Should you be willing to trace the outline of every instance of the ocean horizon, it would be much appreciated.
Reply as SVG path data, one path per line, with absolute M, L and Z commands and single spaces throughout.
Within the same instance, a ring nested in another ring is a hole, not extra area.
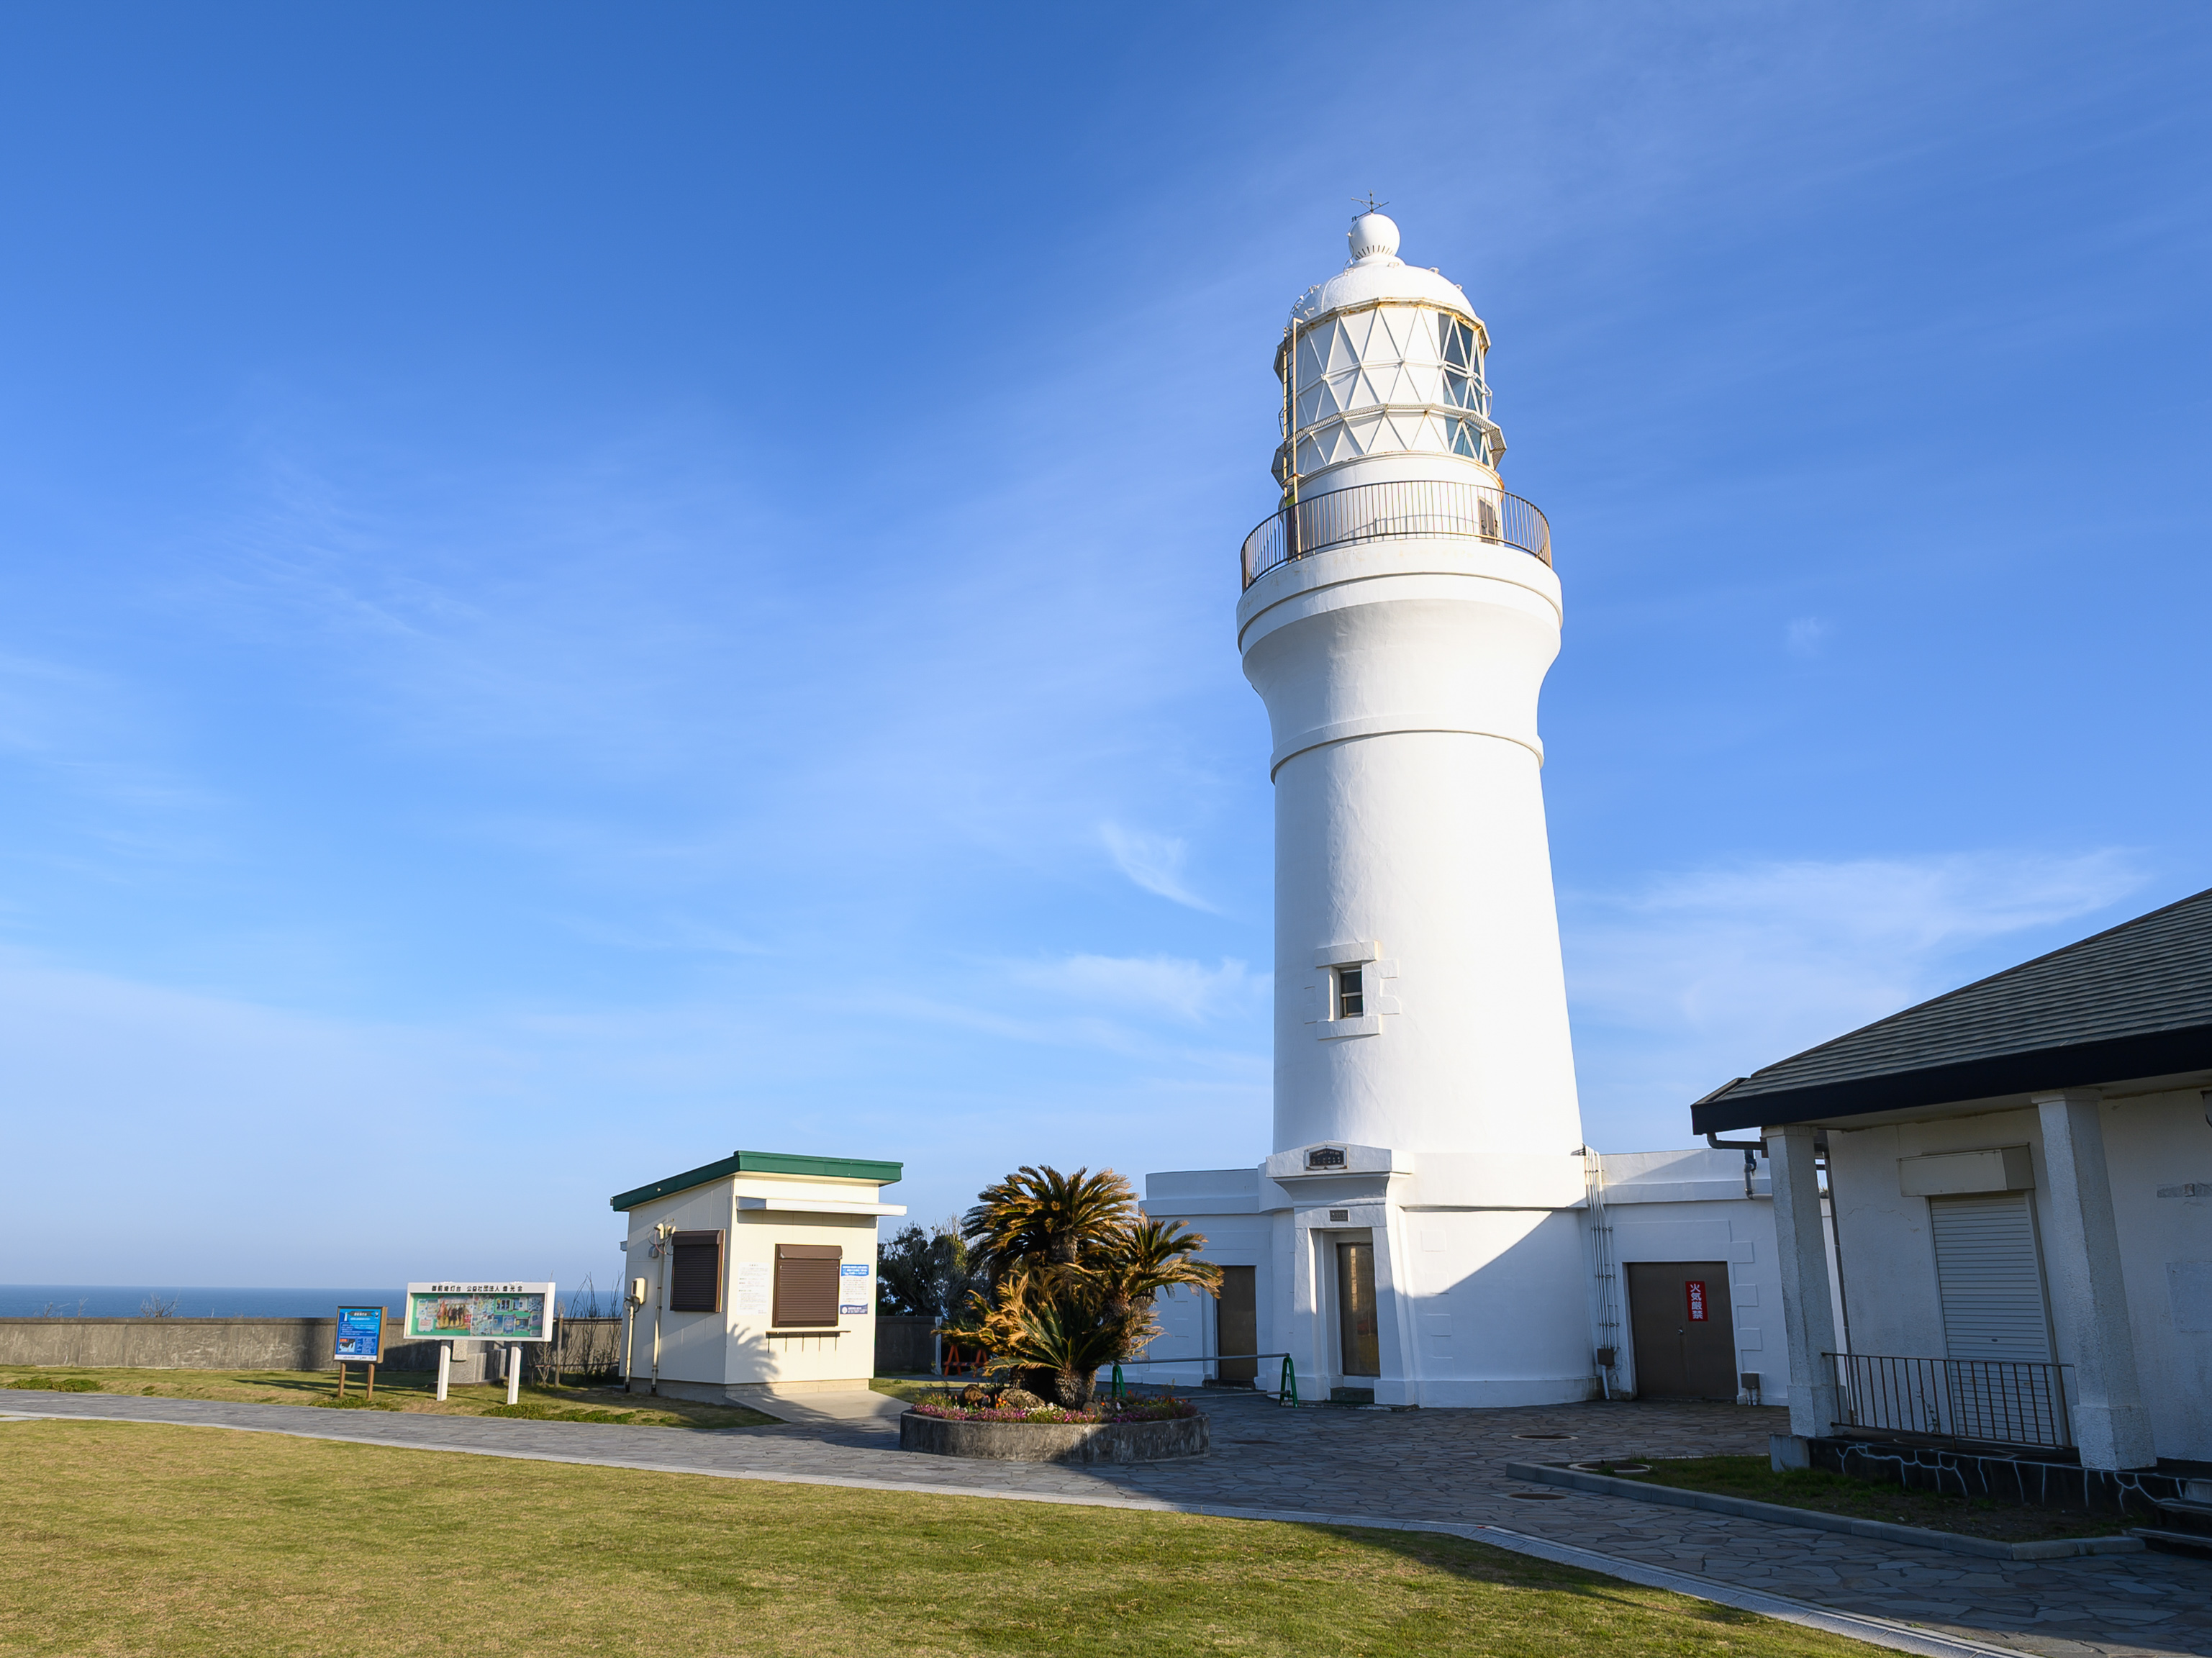
M 331 1317 L 339 1305 L 381 1305 L 397 1316 L 404 1302 L 404 1288 L 316 1287 L 295 1288 L 158 1285 L 0 1284 L 0 1317 L 139 1317 L 158 1305 L 167 1317 Z

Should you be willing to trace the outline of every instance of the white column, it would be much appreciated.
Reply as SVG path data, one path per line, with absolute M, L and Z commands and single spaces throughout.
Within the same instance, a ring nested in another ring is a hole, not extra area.
M 2049 1193 L 2041 1210 L 2045 1269 L 2060 1345 L 2074 1368 L 2069 1394 L 2075 1436 L 2086 1467 L 2117 1469 L 2148 1467 L 2156 1461 L 2149 1418 L 2142 1404 L 2100 1120 L 2100 1095 L 2094 1090 L 2068 1090 L 2034 1096 L 2041 1123 Z
M 1826 1354 L 1837 1351 L 1827 1265 L 1827 1252 L 1814 1164 L 1814 1128 L 1808 1124 L 1762 1129 L 1768 1153 L 1781 1281 L 1792 1435 L 1799 1440 L 1827 1435 L 1840 1415 L 1833 1373 Z
M 452 1344 L 448 1342 L 440 1343 L 437 1372 L 435 1399 L 443 1403 L 447 1399 L 452 1357 Z
M 507 1388 L 507 1404 L 513 1405 L 518 1403 L 522 1370 L 520 1348 L 518 1345 L 509 1344 L 506 1351 Z

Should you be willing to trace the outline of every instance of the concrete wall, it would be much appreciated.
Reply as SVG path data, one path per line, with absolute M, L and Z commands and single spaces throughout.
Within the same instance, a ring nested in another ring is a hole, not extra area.
M 1619 1381 L 1626 1391 L 1635 1391 L 1632 1326 L 1626 1268 L 1630 1262 L 1727 1261 L 1737 1371 L 1759 1374 L 1763 1404 L 1789 1403 L 1788 1360 L 1783 1338 L 1779 1264 L 1766 1165 L 1759 1163 L 1749 1197 L 1745 1197 L 1741 1153 L 1700 1148 L 1654 1152 L 1604 1154 L 1605 1195 L 1620 1274 Z
M 300 1370 L 335 1370 L 332 1352 L 335 1318 L 149 1318 L 76 1319 L 0 1318 L 0 1366 Z M 408 1369 L 394 1349 L 394 1365 Z M 434 1365 L 434 1346 L 416 1344 L 429 1350 Z
M 0 1318 L 0 1368 L 118 1368 L 332 1371 L 333 1318 L 89 1319 Z M 579 1369 L 611 1370 L 617 1350 L 620 1320 L 562 1321 L 568 1359 Z M 387 1344 L 382 1368 L 405 1370 L 434 1370 L 440 1344 L 419 1341 Z M 455 1342 L 454 1381 L 465 1383 L 486 1379 L 486 1357 L 482 1342 Z M 398 1329 L 396 1309 L 386 1331 Z

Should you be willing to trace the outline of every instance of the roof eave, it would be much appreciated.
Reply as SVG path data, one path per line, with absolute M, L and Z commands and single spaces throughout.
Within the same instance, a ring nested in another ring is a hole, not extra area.
M 624 1212 L 648 1202 L 699 1187 L 726 1176 L 746 1174 L 778 1175 L 819 1179 L 858 1181 L 879 1187 L 897 1182 L 903 1177 L 902 1163 L 740 1151 L 716 1162 L 616 1195 L 610 1199 L 611 1209 Z
M 2120 1081 L 2212 1070 L 2212 1023 L 2000 1054 L 1943 1066 L 1864 1077 L 1796 1089 L 1739 1093 L 1733 1084 L 1692 1107 L 1692 1130 L 1698 1134 L 1867 1115 L 1955 1102 L 1980 1102 L 2064 1089 L 2106 1086 Z

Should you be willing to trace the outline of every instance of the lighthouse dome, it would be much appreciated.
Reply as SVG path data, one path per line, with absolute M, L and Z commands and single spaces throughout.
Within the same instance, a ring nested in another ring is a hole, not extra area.
M 1401 240 L 1398 225 L 1385 215 L 1370 211 L 1356 216 L 1346 236 L 1352 256 L 1345 270 L 1307 291 L 1292 307 L 1292 318 L 1302 324 L 1337 309 L 1389 301 L 1428 304 L 1455 311 L 1482 326 L 1463 290 L 1437 271 L 1408 264 L 1396 256 Z

